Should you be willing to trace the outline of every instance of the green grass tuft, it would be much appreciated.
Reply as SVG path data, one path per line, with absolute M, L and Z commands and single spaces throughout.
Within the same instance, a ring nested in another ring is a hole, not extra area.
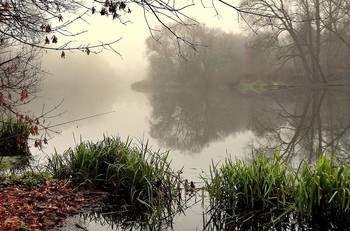
M 282 220 L 291 223 L 308 224 L 312 226 L 322 221 L 331 226 L 339 228 L 349 224 L 350 192 L 350 167 L 342 164 L 336 165 L 333 157 L 322 156 L 313 166 L 302 162 L 297 170 L 293 168 L 281 158 L 278 151 L 275 151 L 272 157 L 268 157 L 265 153 L 261 152 L 249 163 L 238 159 L 234 161 L 230 158 L 226 158 L 225 162 L 220 167 L 216 164 L 212 164 L 209 176 L 203 177 L 205 184 L 205 189 L 208 193 L 210 198 L 210 211 L 213 221 L 218 221 L 224 228 L 228 228 L 232 225 L 241 227 L 243 223 L 250 225 L 253 220 L 257 223 L 261 222 L 270 225 L 281 224 Z
M 129 205 L 132 210 L 147 211 L 154 215 L 155 219 L 160 216 L 170 216 L 173 212 L 170 207 L 176 199 L 175 185 L 176 183 L 176 175 L 170 167 L 170 163 L 167 159 L 169 153 L 152 152 L 147 143 L 133 146 L 131 140 L 123 142 L 118 138 L 103 137 L 104 139 L 95 143 L 91 142 L 82 142 L 73 149 L 70 148 L 61 155 L 57 153 L 48 158 L 47 171 L 51 173 L 54 177 L 63 178 L 69 178 L 79 184 L 86 184 L 111 191 L 115 199 Z

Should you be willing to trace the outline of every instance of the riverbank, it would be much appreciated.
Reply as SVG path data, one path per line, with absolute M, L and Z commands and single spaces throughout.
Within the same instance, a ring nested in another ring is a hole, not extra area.
M 170 164 L 167 159 L 167 153 L 154 152 L 150 150 L 147 143 L 133 146 L 129 140 L 123 142 L 117 137 L 104 137 L 104 139 L 95 143 L 91 142 L 83 142 L 75 147 L 67 150 L 62 154 L 56 153 L 47 158 L 47 163 L 35 172 L 31 170 L 13 174 L 4 173 L 0 178 L 0 188 L 2 192 L 0 198 L 0 231 L 7 230 L 49 230 L 62 224 L 67 217 L 80 213 L 85 209 L 90 209 L 97 206 L 108 207 L 107 199 L 112 202 L 115 210 L 120 212 L 129 220 L 136 220 L 143 224 L 158 226 L 161 221 L 166 225 L 171 223 L 174 216 L 172 207 L 177 205 L 176 200 L 177 196 L 175 191 L 176 173 L 170 168 Z M 87 192 L 85 186 L 90 188 Z
M 123 229 L 136 226 L 138 230 L 168 230 L 173 227 L 174 218 L 198 202 L 202 205 L 196 212 L 203 215 L 203 229 L 210 227 L 223 227 L 219 230 L 251 230 L 262 225 L 265 230 L 274 230 L 275 226 L 285 225 L 285 230 L 294 230 L 293 227 L 317 230 L 321 227 L 325 227 L 329 230 L 342 230 L 349 225 L 350 185 L 349 186 L 350 166 L 338 160 L 336 154 L 320 154 L 313 164 L 308 160 L 303 160 L 296 166 L 285 160 L 277 149 L 272 152 L 261 150 L 253 155 L 251 160 L 244 160 L 225 158 L 222 165 L 212 162 L 208 175 L 203 172 L 200 176 L 204 184 L 191 187 L 182 180 L 182 169 L 176 172 L 172 170 L 167 159 L 167 153 L 154 152 L 149 149 L 147 144 L 139 146 L 131 146 L 131 141 L 123 142 L 118 138 L 105 137 L 101 142 L 84 142 L 60 155 L 56 154 L 49 157 L 45 169 L 39 172 L 25 171 L 20 174 L 0 174 L 0 231 L 9 230 L 59 230 L 68 217 L 86 212 L 92 212 L 91 216 L 107 220 L 105 224 L 112 224 Z M 68 230 L 87 230 L 89 223 L 80 223 L 74 219 Z M 194 195 L 195 199 L 193 204 L 187 204 Z M 205 201 L 210 203 L 204 207 Z M 194 193 L 201 188 L 200 193 Z M 84 185 L 90 187 L 88 191 Z

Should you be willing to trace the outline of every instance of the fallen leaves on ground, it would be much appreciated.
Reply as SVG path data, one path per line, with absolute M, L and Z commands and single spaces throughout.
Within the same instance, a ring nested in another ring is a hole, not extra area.
M 84 208 L 94 205 L 101 204 L 102 200 L 108 194 L 101 192 L 92 192 L 80 191 L 70 186 L 67 181 L 56 181 L 58 182 L 47 181 L 42 185 L 35 186 L 27 185 L 12 185 L 5 187 L 0 187 L 0 231 L 23 230 L 48 230 L 53 228 L 58 225 L 61 225 L 66 217 L 80 212 Z

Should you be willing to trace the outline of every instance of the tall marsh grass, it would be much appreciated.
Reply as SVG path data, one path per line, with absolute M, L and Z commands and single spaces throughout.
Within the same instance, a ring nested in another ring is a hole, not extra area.
M 120 138 L 110 137 L 104 137 L 104 139 L 95 143 L 91 142 L 82 142 L 73 149 L 71 148 L 67 150 L 61 155 L 57 153 L 48 158 L 47 170 L 55 177 L 64 178 L 69 178 L 75 182 L 81 184 L 86 184 L 100 188 L 104 188 L 111 191 L 114 197 L 113 198 L 126 205 L 132 210 L 150 210 L 155 217 L 163 216 L 167 217 L 172 215 L 171 205 L 176 199 L 175 185 L 176 179 L 176 175 L 170 167 L 170 163 L 167 159 L 169 153 L 152 152 L 146 143 L 132 146 L 131 139 L 123 143 Z
M 291 224 L 299 223 L 300 225 L 315 226 L 319 225 L 319 221 L 323 221 L 328 225 L 339 228 L 348 226 L 350 215 L 349 211 L 350 205 L 350 167 L 342 164 L 336 164 L 333 157 L 322 156 L 315 164 L 310 165 L 303 161 L 297 169 L 293 169 L 290 164 L 284 161 L 277 150 L 271 157 L 261 151 L 251 162 L 226 158 L 222 165 L 212 164 L 210 168 L 210 174 L 204 178 L 205 188 L 209 195 L 210 201 L 210 212 L 213 222 L 218 222 L 221 229 L 232 229 L 232 227 L 243 227 L 254 222 L 263 226 L 280 224 L 284 222 Z
M 297 173 L 295 174 L 296 182 L 294 186 L 293 195 L 295 199 L 295 205 L 298 216 L 301 220 L 307 220 L 313 223 L 320 221 L 324 221 L 322 223 L 331 224 L 332 226 L 340 228 L 339 225 L 346 227 L 349 223 L 350 213 L 350 166 L 343 164 L 336 164 L 334 160 L 334 156 L 328 157 L 324 155 L 318 159 L 315 165 L 309 165 L 305 164 L 301 166 Z

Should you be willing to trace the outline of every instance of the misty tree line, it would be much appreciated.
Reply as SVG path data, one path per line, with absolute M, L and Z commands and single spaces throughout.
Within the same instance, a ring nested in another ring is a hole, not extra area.
M 346 81 L 350 70 L 349 60 L 350 50 L 350 2 L 341 0 L 257 0 L 253 1 L 241 1 L 240 15 L 246 24 L 245 29 L 249 32 L 242 34 L 230 34 L 218 29 L 205 26 L 198 26 L 174 27 L 176 33 L 198 45 L 194 48 L 179 42 L 168 30 L 161 30 L 156 41 L 152 36 L 147 40 L 148 54 L 151 66 L 150 76 L 158 83 L 170 81 L 177 81 L 201 84 L 224 82 L 238 83 L 238 82 L 262 80 L 271 83 L 328 83 Z M 192 81 L 196 79 L 201 81 Z
M 181 33 L 202 45 L 194 49 L 188 46 L 180 46 L 170 33 L 163 31 L 159 42 L 150 37 L 147 40 L 147 54 L 151 66 L 149 76 L 155 84 L 161 85 L 170 81 L 176 81 L 193 85 L 219 84 L 224 83 L 237 84 L 243 82 L 252 82 L 260 80 L 270 84 L 275 83 L 324 83 L 341 80 L 346 81 L 350 70 L 348 58 L 350 54 L 350 48 L 340 40 L 334 39 L 328 39 L 320 45 L 319 62 L 312 61 L 312 55 L 308 50 L 308 43 L 303 43 L 301 51 L 306 58 L 302 59 L 288 36 L 272 44 L 273 37 L 270 32 L 266 31 L 257 35 L 231 34 L 219 29 L 205 26 L 195 26 L 195 28 L 188 28 L 182 29 Z M 322 35 L 329 37 L 330 33 Z
M 206 86 L 218 82 L 229 82 L 242 73 L 243 69 L 244 37 L 228 33 L 216 28 L 211 28 L 204 26 L 193 25 L 193 26 L 179 27 L 175 28 L 175 32 L 182 37 L 191 41 L 198 45 L 194 48 L 183 43 L 179 43 L 172 34 L 163 29 L 159 36 L 160 40 L 156 40 L 150 37 L 146 40 L 147 50 L 147 54 L 150 65 L 150 71 L 149 76 L 154 84 L 162 85 L 170 81 L 178 82 L 192 86 Z

